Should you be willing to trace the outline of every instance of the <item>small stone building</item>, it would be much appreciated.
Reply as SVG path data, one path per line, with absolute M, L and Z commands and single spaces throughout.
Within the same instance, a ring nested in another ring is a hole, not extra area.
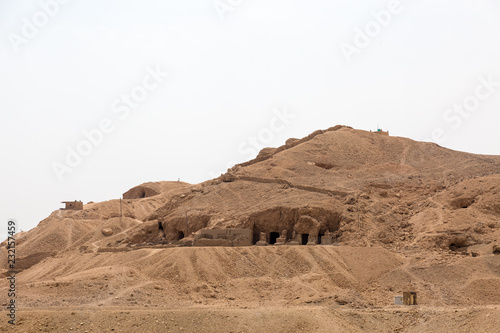
M 406 305 L 417 305 L 417 296 L 416 292 L 412 292 L 406 291 L 408 292 L 403 292 L 403 304 Z
M 78 201 L 74 200 L 76 201 L 62 201 L 64 202 L 61 202 L 65 204 L 65 208 L 61 208 L 64 210 L 83 210 L 83 203 L 82 201 Z
M 394 298 L 394 305 L 403 305 L 403 296 L 401 295 L 396 295 Z
M 372 133 L 377 133 L 377 134 L 385 136 L 389 136 L 389 131 L 384 131 L 381 129 L 376 129 L 378 130 Z M 371 130 L 370 132 L 372 132 Z

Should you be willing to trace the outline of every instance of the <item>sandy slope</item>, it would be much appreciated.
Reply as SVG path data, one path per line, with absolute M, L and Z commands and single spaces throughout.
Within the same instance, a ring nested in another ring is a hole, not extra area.
M 497 304 L 496 296 L 500 285 L 500 256 L 490 255 L 475 257 L 428 253 L 426 257 L 415 256 L 405 257 L 382 248 L 372 247 L 323 246 L 272 246 L 231 248 L 218 247 L 195 248 L 144 249 L 118 253 L 68 253 L 45 259 L 39 264 L 19 274 L 18 278 L 21 283 L 20 301 L 26 306 L 33 307 L 43 304 L 50 306 L 80 306 L 87 305 L 132 306 L 137 303 L 163 307 L 193 306 L 198 304 L 224 306 L 238 305 L 249 306 L 297 306 L 307 304 L 340 304 L 358 308 L 373 306 L 384 306 L 392 304 L 394 295 L 408 289 L 419 290 L 419 305 L 452 305 L 456 306 Z M 75 290 L 84 291 L 84 294 L 75 294 Z
M 145 183 L 126 192 L 120 206 L 120 200 L 86 204 L 83 211 L 55 211 L 35 228 L 17 236 L 18 279 L 19 331 L 152 331 L 225 332 L 341 332 L 407 332 L 438 331 L 447 332 L 494 331 L 499 325 L 500 283 L 500 157 L 469 154 L 445 149 L 436 145 L 336 126 L 326 131 L 317 131 L 300 140 L 288 140 L 283 147 L 263 150 L 255 160 L 234 167 L 217 179 L 194 185 L 178 182 Z M 199 229 L 232 227 L 253 229 L 254 234 L 286 231 L 289 241 L 294 227 L 303 216 L 321 225 L 321 232 L 333 232 L 337 238 L 334 246 L 184 247 Z M 404 290 L 418 291 L 418 307 L 392 307 L 394 296 Z M 6 250 L 4 242 L 0 248 L 1 263 L 6 263 Z M 0 292 L 7 295 L 6 279 L 1 279 Z M 185 239 L 177 240 L 180 230 L 185 232 Z M 6 303 L 2 297 L 2 317 Z M 7 273 L 3 265 L 2 276 Z
M 275 307 L 243 308 L 195 308 L 168 310 L 161 310 L 145 308 L 108 308 L 96 310 L 85 308 L 69 308 L 48 310 L 28 309 L 21 313 L 19 326 L 12 328 L 0 323 L 0 330 L 23 332 L 164 332 L 220 333 L 287 332 L 293 333 L 310 332 L 406 332 L 410 333 L 431 332 L 447 332 L 464 333 L 475 332 L 496 333 L 500 324 L 500 307 L 485 307 L 463 308 L 448 307 L 444 308 L 419 306 L 409 309 L 404 309 L 391 307 L 363 310 L 342 309 L 319 306 L 285 308 Z
M 92 331 L 111 331 L 134 332 L 137 327 L 159 332 L 166 328 L 171 331 L 206 332 L 322 332 L 335 331 L 356 332 L 367 331 L 380 332 L 395 331 L 416 332 L 440 330 L 446 332 L 466 332 L 473 328 L 495 332 L 500 306 L 496 297 L 500 283 L 500 257 L 493 255 L 473 257 L 429 253 L 426 258 L 404 257 L 382 248 L 331 246 L 272 246 L 268 247 L 144 249 L 120 253 L 71 253 L 47 259 L 18 275 L 19 303 L 22 307 L 18 318 L 22 318 L 19 331 L 53 331 L 53 327 L 66 332 L 69 328 Z M 405 308 L 391 306 L 393 297 L 404 289 L 418 290 L 420 306 Z M 115 316 L 114 320 L 107 320 L 108 316 Z

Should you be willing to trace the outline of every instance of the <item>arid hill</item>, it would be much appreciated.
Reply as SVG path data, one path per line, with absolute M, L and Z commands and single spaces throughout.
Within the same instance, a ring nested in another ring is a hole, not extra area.
M 77 321 L 85 321 L 87 331 L 137 331 L 139 326 L 150 331 L 199 331 L 202 326 L 208 332 L 265 332 L 362 331 L 485 331 L 499 326 L 500 281 L 500 156 L 477 155 L 454 151 L 432 144 L 339 126 L 317 131 L 302 139 L 290 139 L 281 147 L 263 149 L 255 159 L 235 166 L 216 179 L 193 185 L 181 182 L 150 182 L 133 188 L 123 194 L 123 199 L 83 205 L 83 210 L 57 210 L 33 229 L 17 236 L 19 305 L 25 310 L 24 330 L 31 331 L 45 318 L 52 318 L 41 329 L 51 331 L 51 325 L 64 331 L 77 328 Z M 394 296 L 408 290 L 418 292 L 418 306 L 401 308 L 393 306 Z M 46 307 L 74 309 L 72 315 L 58 316 Z M 266 326 L 258 319 L 262 311 L 273 315 Z M 6 263 L 5 241 L 0 248 L 0 258 Z M 114 315 L 109 321 L 94 310 Z M 84 319 L 79 313 L 90 313 L 94 321 Z M 157 317 L 150 322 L 140 310 Z M 126 319 L 121 317 L 121 310 L 130 312 Z M 8 288 L 2 283 L 2 294 Z M 4 265 L 1 274 L 8 274 Z
M 146 228 L 150 239 L 143 235 L 139 238 L 143 241 L 159 242 L 164 238 L 168 241 L 176 241 L 204 228 L 247 228 L 253 231 L 253 243 L 258 242 L 261 231 L 267 234 L 267 242 L 271 233 L 280 234 L 286 229 L 286 240 L 300 239 L 299 231 L 314 240 L 320 235 L 330 232 L 334 233 L 338 244 L 361 245 L 420 246 L 428 248 L 438 247 L 464 250 L 470 246 L 489 243 L 498 238 L 500 194 L 496 190 L 499 184 L 500 158 L 496 156 L 483 156 L 452 151 L 430 143 L 424 143 L 341 127 L 335 127 L 326 131 L 318 131 L 301 140 L 293 140 L 289 143 L 254 160 L 234 167 L 218 179 L 194 186 L 188 191 L 173 198 L 148 216 L 146 221 L 161 222 L 163 232 L 156 233 Z

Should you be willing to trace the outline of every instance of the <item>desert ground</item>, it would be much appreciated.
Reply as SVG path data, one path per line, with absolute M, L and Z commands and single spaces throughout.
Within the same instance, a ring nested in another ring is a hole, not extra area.
M 0 246 L 2 299 L 0 331 L 15 332 L 500 332 L 500 156 L 477 155 L 449 150 L 434 144 L 336 126 L 299 139 L 290 139 L 281 147 L 263 149 L 255 159 L 235 166 L 219 177 L 199 184 L 170 181 L 151 182 L 136 186 L 123 194 L 123 199 L 85 203 L 82 210 L 56 210 L 34 229 L 16 235 L 16 326 L 8 324 L 7 242 Z M 210 230 L 247 230 L 250 237 L 211 239 Z M 417 292 L 417 305 L 394 305 L 394 297 L 406 291 Z

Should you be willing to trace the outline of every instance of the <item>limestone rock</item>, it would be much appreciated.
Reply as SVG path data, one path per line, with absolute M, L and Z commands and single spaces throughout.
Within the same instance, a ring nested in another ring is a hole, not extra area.
M 111 236 L 113 234 L 113 230 L 110 228 L 103 228 L 101 231 L 104 236 Z

